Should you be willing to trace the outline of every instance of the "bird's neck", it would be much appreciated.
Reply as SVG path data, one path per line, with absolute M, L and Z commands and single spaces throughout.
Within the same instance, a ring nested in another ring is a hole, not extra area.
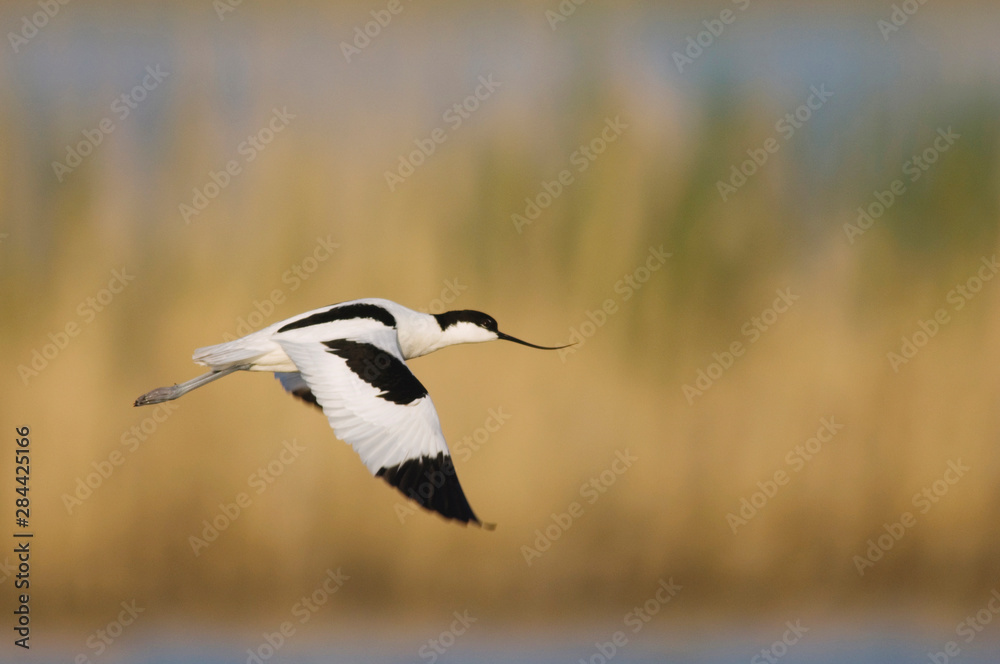
M 451 344 L 432 315 L 409 311 L 403 321 L 397 320 L 397 336 L 404 359 L 409 359 L 422 356 Z

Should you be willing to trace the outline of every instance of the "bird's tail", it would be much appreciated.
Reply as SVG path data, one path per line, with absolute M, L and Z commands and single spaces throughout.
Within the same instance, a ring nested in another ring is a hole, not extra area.
M 238 365 L 250 363 L 254 360 L 268 353 L 272 349 L 266 346 L 266 340 L 261 345 L 249 336 L 232 341 L 196 349 L 193 354 L 193 360 L 198 364 L 210 367 L 214 370 L 219 370 Z

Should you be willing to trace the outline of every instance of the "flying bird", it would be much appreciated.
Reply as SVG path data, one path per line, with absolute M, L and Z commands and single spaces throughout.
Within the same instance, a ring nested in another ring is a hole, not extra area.
M 173 399 L 237 371 L 273 372 L 285 390 L 305 402 L 322 409 L 337 437 L 352 446 L 373 476 L 380 477 L 421 506 L 456 521 L 493 529 L 495 524 L 481 522 L 473 512 L 463 492 L 430 395 L 404 362 L 451 345 L 505 340 L 540 349 L 557 350 L 566 346 L 546 347 L 528 343 L 499 331 L 497 321 L 487 314 L 467 309 L 432 315 L 418 312 L 388 300 L 371 298 L 345 302 L 303 313 L 229 342 L 197 349 L 192 357 L 196 363 L 209 367 L 212 371 L 180 384 L 158 388 L 136 398 L 135 406 L 152 405 Z

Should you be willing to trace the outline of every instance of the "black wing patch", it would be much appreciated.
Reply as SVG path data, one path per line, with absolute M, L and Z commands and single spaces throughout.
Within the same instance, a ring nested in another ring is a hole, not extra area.
M 406 405 L 429 394 L 424 387 L 403 362 L 393 355 L 371 344 L 342 339 L 337 339 L 323 343 L 329 350 L 327 351 L 346 360 L 348 368 L 360 378 L 380 391 L 379 397 L 397 404 Z
M 275 376 L 281 383 L 284 389 L 290 394 L 306 403 L 314 406 L 322 410 L 322 406 L 318 402 L 308 385 L 298 372 L 275 372 Z
M 445 312 L 441 314 L 433 314 L 437 321 L 439 326 L 444 332 L 447 328 L 460 322 L 468 322 L 488 330 L 496 332 L 498 329 L 498 324 L 492 317 L 484 313 L 472 310 L 459 310 Z
M 322 410 L 322 406 L 318 402 L 311 390 L 307 389 L 297 389 L 289 393 L 306 403 L 314 406 Z
M 395 328 L 396 322 L 394 316 L 386 309 L 377 305 L 366 303 L 358 303 L 341 306 L 337 306 L 290 323 L 280 328 L 278 333 L 290 330 L 297 329 L 334 321 L 361 318 L 373 319 L 391 328 Z
M 383 467 L 375 474 L 426 509 L 437 512 L 446 518 L 465 523 L 472 522 L 491 530 L 495 524 L 482 524 L 471 509 L 460 484 L 450 455 L 440 453 L 434 457 L 426 456 L 410 459 L 393 467 Z

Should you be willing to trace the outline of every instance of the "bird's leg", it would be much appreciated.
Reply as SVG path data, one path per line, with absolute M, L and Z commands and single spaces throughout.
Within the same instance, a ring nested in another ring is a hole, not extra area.
M 228 367 L 220 370 L 212 371 L 180 384 L 155 389 L 137 398 L 134 405 L 139 406 L 156 404 L 171 400 L 176 399 L 190 391 L 237 371 L 249 369 L 251 365 L 245 364 Z

